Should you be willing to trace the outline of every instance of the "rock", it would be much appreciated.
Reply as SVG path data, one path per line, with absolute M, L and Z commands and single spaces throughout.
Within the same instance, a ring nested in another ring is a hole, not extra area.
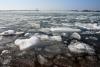
M 10 53 L 9 52 L 8 50 L 3 50 L 1 54 L 2 55 L 6 53 Z
M 78 42 L 74 43 L 71 43 L 68 47 L 71 52 L 76 53 L 82 53 L 95 54 L 95 50 L 91 47 L 88 45 L 84 43 Z
M 55 65 L 57 65 L 59 67 L 67 67 L 72 66 L 73 62 L 74 61 L 68 60 L 70 59 L 59 55 L 57 55 L 54 59 L 53 61 Z
M 1 60 L 0 58 L 1 63 L 2 61 L 3 66 L 8 65 L 9 65 L 10 61 L 11 63 L 12 57 L 8 55 L 4 55 L 3 55 Z
M 33 60 L 25 59 L 12 59 L 10 64 L 11 66 L 12 67 L 35 67 L 35 64 Z
M 42 65 L 40 66 L 47 67 L 51 67 L 53 63 L 52 62 L 41 55 L 38 55 L 38 62 Z
M 74 57 L 71 55 L 72 54 L 68 52 L 64 55 L 66 55 L 66 57 Z
M 39 43 L 39 38 L 35 37 L 37 36 L 32 36 L 31 38 L 27 39 L 16 39 L 15 41 L 15 45 L 18 46 L 19 46 L 20 50 L 24 50 L 36 45 Z
M 81 38 L 81 36 L 77 33 L 76 32 L 72 34 L 71 37 L 72 38 L 74 38 L 80 40 Z
M 6 31 L 5 31 L 1 33 L 0 34 L 1 35 L 14 35 L 15 33 L 15 31 L 13 30 L 8 30 Z
M 95 56 L 86 56 L 87 61 L 96 62 L 97 61 L 97 57 Z
M 41 55 L 38 55 L 38 62 L 43 65 L 44 64 L 48 62 L 48 60 Z

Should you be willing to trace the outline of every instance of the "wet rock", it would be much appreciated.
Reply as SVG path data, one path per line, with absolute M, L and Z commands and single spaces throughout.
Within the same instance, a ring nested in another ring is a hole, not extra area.
M 46 59 L 46 58 L 41 55 L 38 55 L 38 62 L 42 65 L 40 66 L 45 66 L 49 67 L 52 66 L 52 62 L 51 61 Z
M 74 62 L 65 57 L 59 55 L 55 57 L 53 61 L 53 63 L 59 67 L 67 67 L 72 66 L 73 63 Z
M 48 62 L 48 60 L 42 56 L 40 55 L 38 55 L 38 61 L 40 64 L 44 64 Z
M 5 65 L 9 64 L 11 60 L 11 59 L 10 55 L 9 58 L 5 59 L 2 64 Z
M 87 61 L 92 62 L 97 62 L 98 61 L 96 56 L 86 56 Z
M 80 61 L 84 59 L 84 57 L 79 57 L 81 56 L 77 57 L 77 60 Z
M 34 60 L 33 61 L 28 59 L 15 59 L 11 60 L 10 66 L 13 67 L 35 67 Z
M 7 50 L 3 50 L 1 54 L 1 55 L 9 53 L 11 53 Z
M 98 60 L 100 60 L 100 54 L 97 54 Z
M 9 55 L 2 55 L 0 60 L 2 64 L 2 66 L 4 66 L 8 65 L 8 67 L 10 63 L 12 59 L 13 58 Z
M 23 52 L 20 52 L 16 55 L 19 56 L 23 56 L 28 53 L 25 51 L 21 51 Z
M 68 51 L 65 55 L 67 56 L 65 57 L 73 57 L 73 55 L 69 52 Z

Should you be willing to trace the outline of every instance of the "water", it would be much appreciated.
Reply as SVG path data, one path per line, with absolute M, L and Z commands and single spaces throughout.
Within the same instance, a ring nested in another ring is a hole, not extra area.
M 71 28 L 73 31 L 73 29 L 77 29 L 82 30 L 79 34 L 81 36 L 81 40 L 74 39 L 70 40 L 72 39 L 70 37 L 72 33 L 70 32 L 64 33 L 66 34 L 64 38 L 66 38 L 61 40 L 66 40 L 62 42 L 52 41 L 45 41 L 45 40 L 39 44 L 44 46 L 40 47 L 35 47 L 32 49 L 28 50 L 20 51 L 18 47 L 15 46 L 14 41 L 17 39 L 30 38 L 23 35 L 19 36 L 0 36 L 0 67 L 19 67 L 19 66 L 23 67 L 27 66 L 25 67 L 83 67 L 100 67 L 100 46 L 99 48 L 100 41 L 99 43 L 100 37 L 100 32 L 99 34 L 100 28 L 100 13 L 98 12 L 83 12 L 57 11 L 30 11 L 26 10 L 24 11 L 14 10 L 12 11 L 0 11 L 0 32 L 6 31 L 10 29 L 11 30 L 20 31 L 24 31 L 25 33 L 30 31 L 33 32 L 35 31 L 37 33 L 38 30 L 42 30 L 43 28 L 44 32 L 45 32 L 44 28 L 49 28 L 49 29 L 54 28 L 56 29 L 57 28 L 62 27 L 59 29 L 63 29 L 65 30 Z M 91 56 L 86 54 L 81 56 L 71 53 L 68 49 L 68 45 L 72 42 L 77 41 L 85 43 L 95 48 L 97 51 L 96 55 L 91 55 Z M 30 33 L 30 35 L 34 35 L 34 33 Z M 53 35 L 48 35 L 46 36 L 51 36 Z M 48 34 L 48 29 L 45 30 L 47 30 L 47 32 Z M 44 35 L 46 35 L 46 34 L 43 34 L 43 31 L 42 34 Z M 43 62 L 42 64 L 39 62 Z M 66 31 L 71 31 L 69 30 L 68 30 Z M 59 32 L 59 31 L 57 32 L 58 34 Z M 98 32 L 98 34 L 95 33 Z M 63 30 L 59 30 L 61 31 Z M 61 36 L 60 34 L 59 36 Z M 23 66 L 24 65 L 26 66 Z
M 51 21 L 51 23 L 58 23 L 56 24 L 60 23 L 58 24 L 62 23 L 66 23 L 69 22 L 69 23 L 74 22 L 78 22 L 82 23 L 78 20 L 88 21 L 93 20 L 99 21 L 100 23 L 100 13 L 94 12 L 73 12 L 63 11 L 65 12 L 60 11 L 56 12 L 58 11 L 50 11 L 52 12 L 48 11 L 38 11 L 40 12 L 36 11 L 0 11 L 0 28 L 4 28 L 5 27 L 14 29 L 13 28 L 15 29 L 20 28 L 26 28 L 30 26 L 31 28 L 31 23 L 35 23 L 33 22 L 37 21 L 35 22 L 40 21 L 38 22 L 46 20 L 47 21 Z

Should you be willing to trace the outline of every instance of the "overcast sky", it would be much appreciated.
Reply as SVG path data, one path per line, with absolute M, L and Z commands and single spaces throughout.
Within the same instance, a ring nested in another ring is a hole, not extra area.
M 32 10 L 36 9 L 45 10 L 69 10 L 76 9 L 80 10 L 85 9 L 91 9 L 96 10 L 94 9 L 99 10 L 100 10 L 100 0 L 0 0 L 0 10 Z

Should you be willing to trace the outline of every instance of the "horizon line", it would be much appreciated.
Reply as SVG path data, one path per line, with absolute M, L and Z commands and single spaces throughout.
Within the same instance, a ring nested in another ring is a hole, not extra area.
M 0 9 L 0 11 L 6 10 L 9 11 L 16 11 L 14 10 L 18 11 L 16 10 L 21 11 L 80 11 L 84 10 L 95 11 L 100 11 L 100 10 L 90 9 L 80 9 L 82 10 L 77 9 L 73 9 L 67 10 L 68 9 L 61 10 L 57 10 L 59 9 L 55 10 L 54 9 L 52 10 L 53 9 L 47 10 L 35 9 Z

